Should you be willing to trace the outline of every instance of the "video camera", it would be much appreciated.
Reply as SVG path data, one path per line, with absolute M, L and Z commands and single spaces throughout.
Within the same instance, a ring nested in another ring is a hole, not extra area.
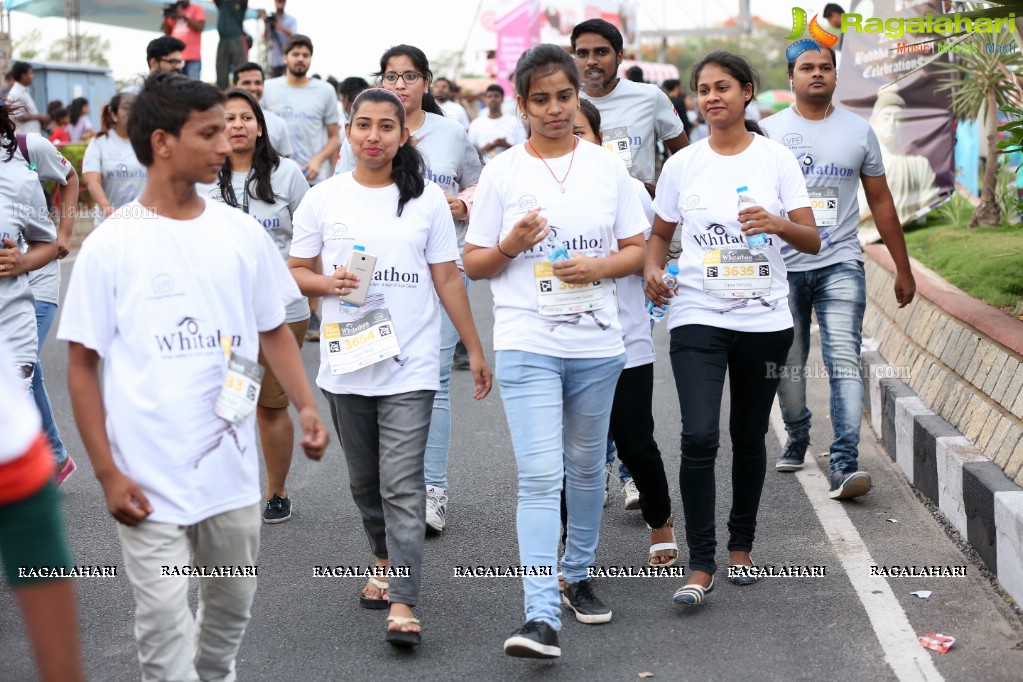
M 275 29 L 278 18 L 276 12 L 265 16 L 265 21 L 267 26 L 270 30 Z
M 177 1 L 166 4 L 162 10 L 164 19 L 174 17 L 177 15 L 179 8 L 183 8 L 183 3 L 179 0 Z

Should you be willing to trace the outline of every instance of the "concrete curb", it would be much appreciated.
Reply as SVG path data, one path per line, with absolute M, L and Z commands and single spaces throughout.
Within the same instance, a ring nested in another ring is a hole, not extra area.
M 864 402 L 871 425 L 886 452 L 916 488 L 936 505 L 969 544 L 974 547 L 987 566 L 1018 604 L 1023 604 L 1023 490 L 1009 479 L 1003 470 L 946 420 L 927 408 L 911 388 L 898 379 L 883 378 L 896 375 L 895 370 L 877 351 L 867 350 L 861 354 L 861 366 L 864 385 Z

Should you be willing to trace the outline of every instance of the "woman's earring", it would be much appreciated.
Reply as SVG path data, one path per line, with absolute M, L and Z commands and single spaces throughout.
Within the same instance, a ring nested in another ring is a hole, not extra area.
M 520 114 L 520 118 L 523 120 L 527 120 L 527 116 L 525 113 L 521 113 L 523 114 Z

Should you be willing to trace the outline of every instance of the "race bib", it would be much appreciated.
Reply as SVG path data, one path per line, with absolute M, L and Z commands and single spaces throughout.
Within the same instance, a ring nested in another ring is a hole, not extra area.
M 332 376 L 347 374 L 396 356 L 401 353 L 388 309 L 381 308 L 369 311 L 363 316 L 351 322 L 323 324 L 323 338 L 327 345 L 327 358 Z
M 707 251 L 704 258 L 704 292 L 712 297 L 729 299 L 738 298 L 755 298 L 767 296 L 771 292 L 772 278 L 771 266 L 765 254 L 754 254 L 748 248 Z
M 561 281 L 554 275 L 552 264 L 547 261 L 536 261 L 534 265 L 535 284 L 538 300 L 538 310 L 541 315 L 552 316 L 576 314 L 600 309 L 605 306 L 603 285 L 601 281 L 584 284 L 569 284 Z
M 633 160 L 627 127 L 621 126 L 602 131 L 603 146 L 618 155 L 624 162 L 627 168 L 631 168 Z
M 834 187 L 819 187 L 815 188 L 807 188 L 816 224 L 818 228 L 837 226 L 838 206 L 838 189 Z
M 255 411 L 265 369 L 258 363 L 231 353 L 227 361 L 227 371 L 224 384 L 216 399 L 214 411 L 216 415 L 230 422 L 238 427 Z

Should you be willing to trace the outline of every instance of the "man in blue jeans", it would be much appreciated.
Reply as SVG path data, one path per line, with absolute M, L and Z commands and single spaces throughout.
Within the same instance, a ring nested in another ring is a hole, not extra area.
M 808 255 L 783 246 L 782 251 L 788 271 L 789 303 L 794 323 L 794 339 L 784 367 L 775 369 L 781 373 L 778 396 L 789 439 L 776 465 L 776 471 L 789 472 L 801 469 L 808 444 L 812 416 L 806 404 L 806 378 L 816 374 L 807 367 L 811 311 L 816 313 L 820 331 L 823 355 L 831 390 L 830 409 L 834 435 L 830 448 L 830 498 L 849 499 L 866 494 L 872 486 L 869 474 L 858 470 L 858 448 L 863 395 L 859 356 L 866 291 L 862 251 L 857 237 L 858 214 L 857 181 L 862 181 L 867 202 L 878 230 L 896 265 L 895 296 L 901 308 L 913 301 L 915 287 L 902 230 L 887 182 L 877 137 L 864 119 L 831 103 L 837 80 L 835 53 L 828 49 L 805 52 L 787 67 L 796 101 L 792 107 L 760 121 L 768 136 L 787 145 L 801 163 L 822 243 L 819 254 Z

